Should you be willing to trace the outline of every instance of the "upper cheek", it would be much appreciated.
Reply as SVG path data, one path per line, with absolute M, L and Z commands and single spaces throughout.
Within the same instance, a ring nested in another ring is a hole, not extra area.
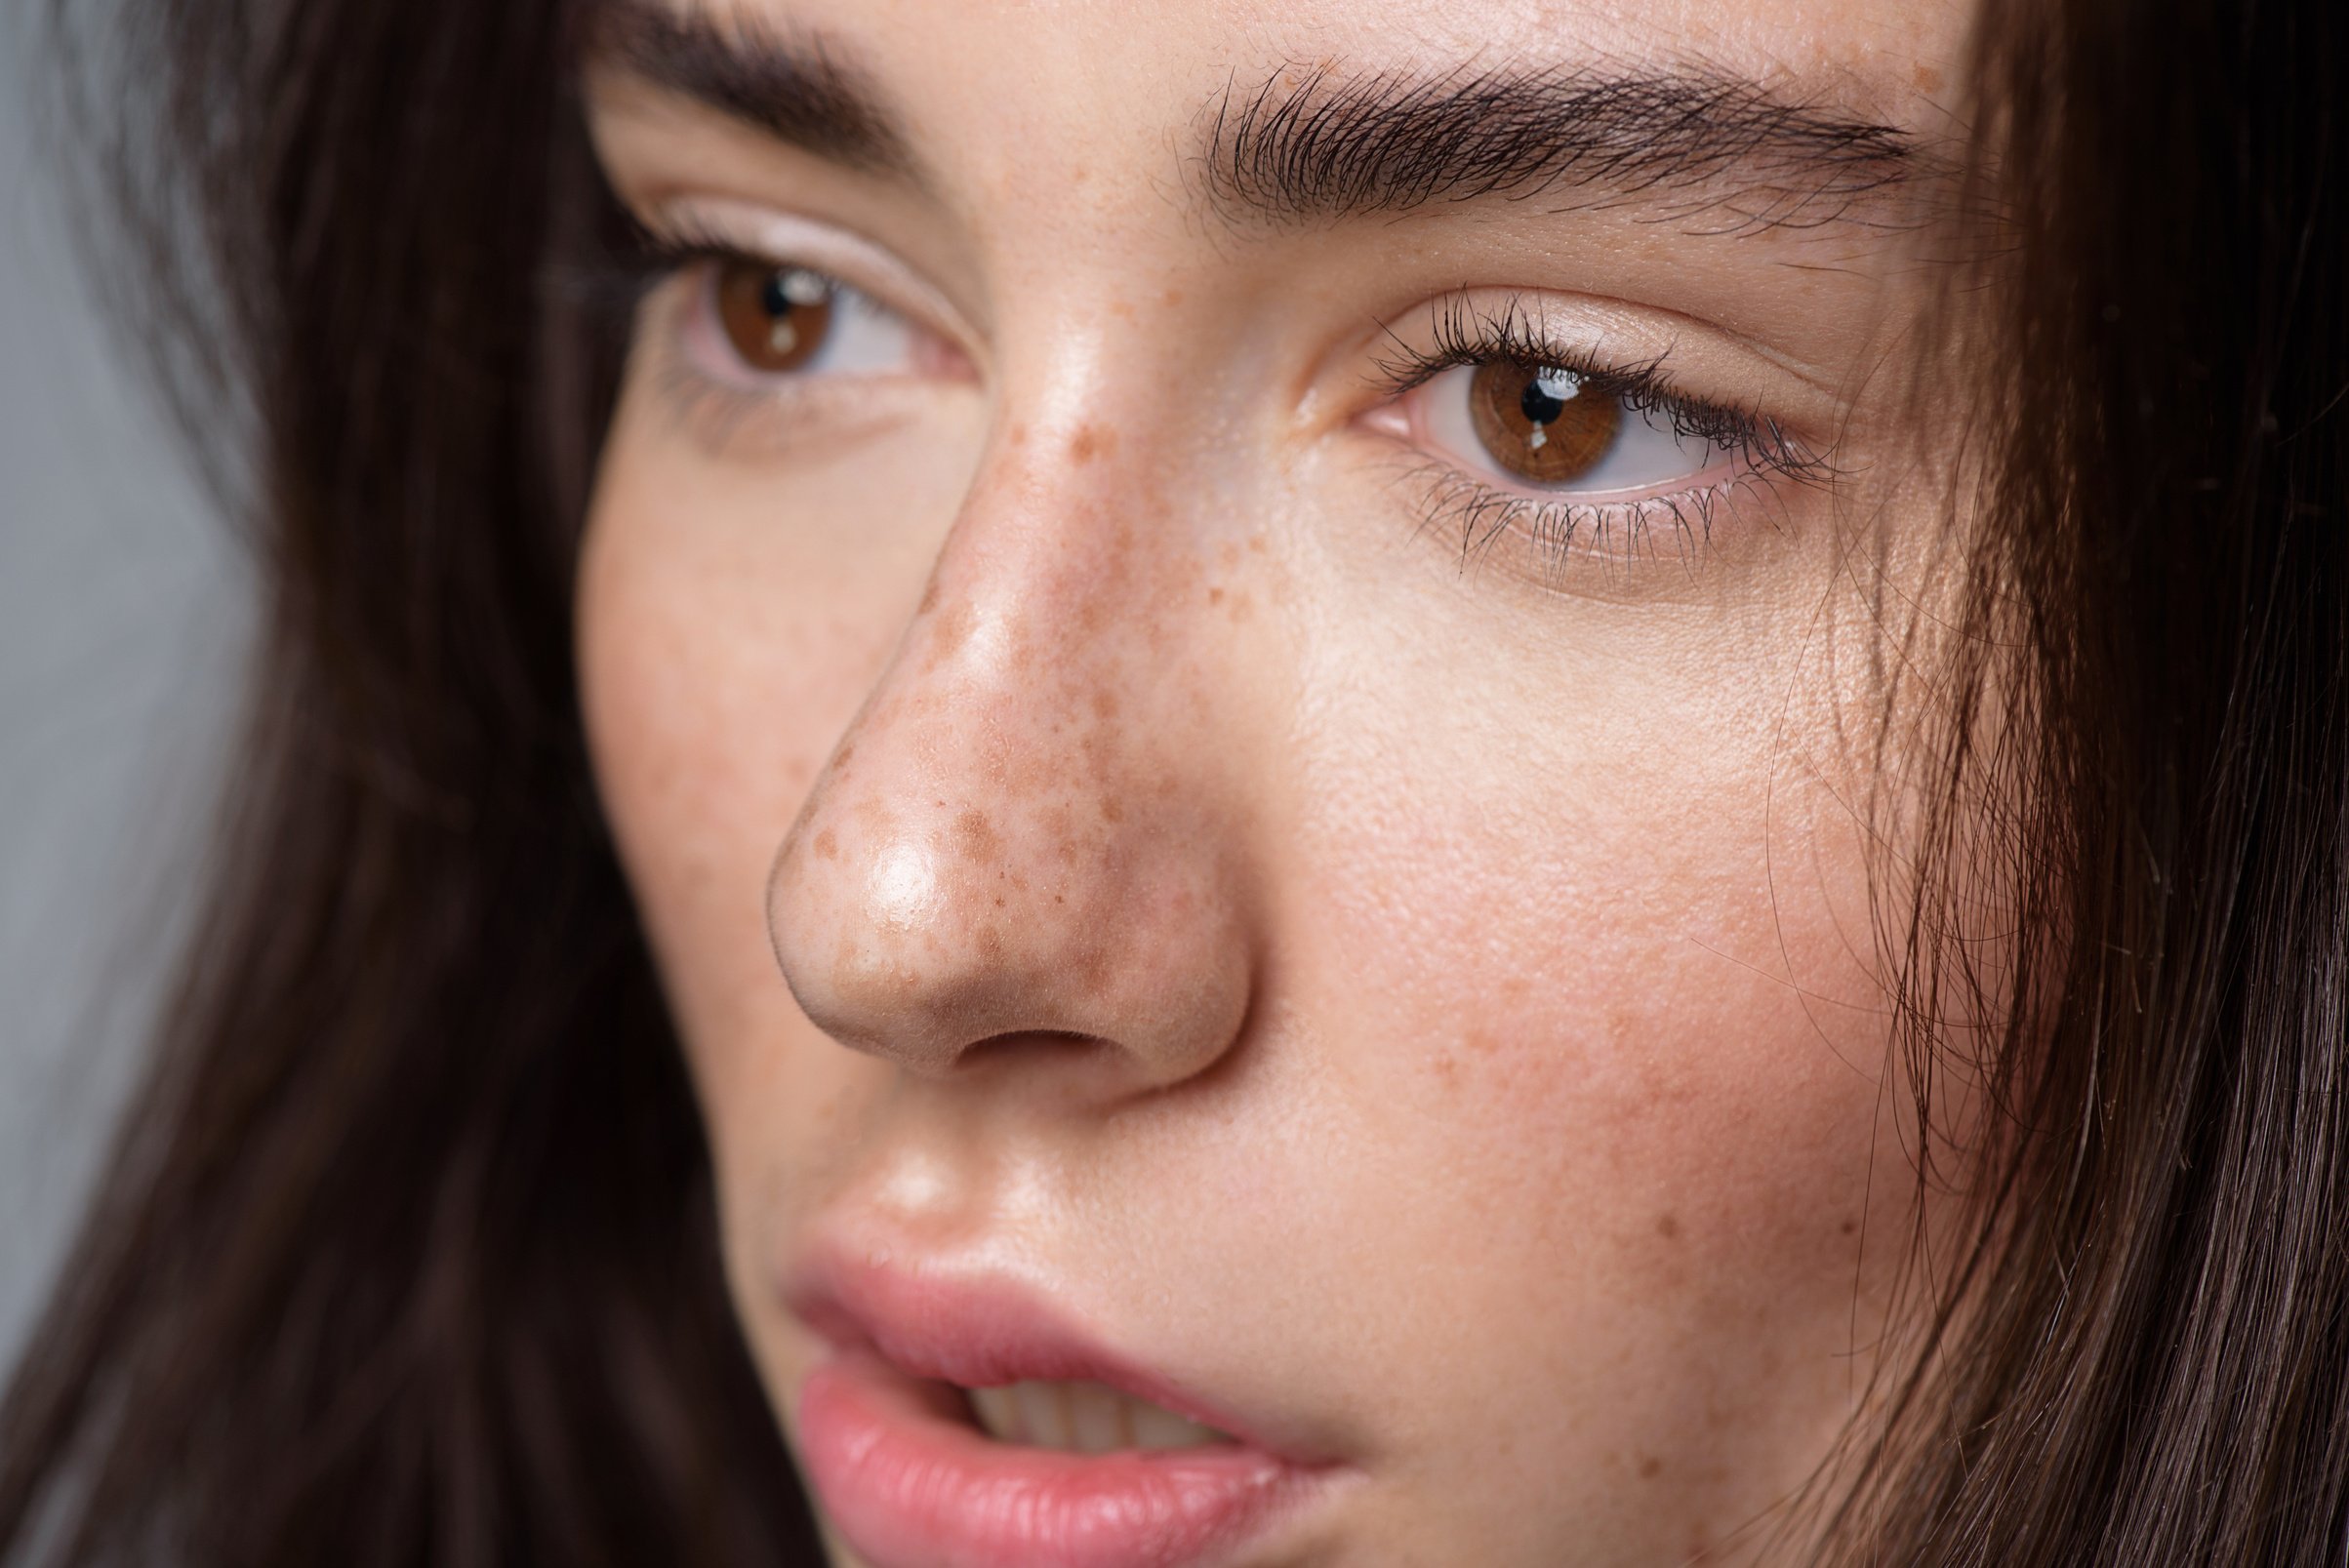
M 1429 1211 L 1473 1204 L 1481 1237 L 1495 1222 L 1527 1227 L 1516 1259 L 1563 1258 L 1581 1272 L 1598 1263 L 1647 1279 L 1699 1266 L 1735 1278 L 1785 1274 L 1848 1250 L 1845 1227 L 1866 1200 L 1883 1020 L 1841 915 L 1863 904 L 1864 860 L 1839 846 L 1833 824 L 1771 823 L 1771 789 L 1759 778 L 1722 781 L 1703 813 L 1681 811 L 1666 791 L 1628 786 L 1621 797 L 1552 814 L 1548 830 L 1503 806 L 1424 813 L 1425 822 L 1487 821 L 1492 830 L 1415 835 L 1390 828 L 1375 864 L 1333 863 L 1324 966 L 1347 972 L 1327 1005 L 1357 1017 L 1347 1037 L 1380 1044 L 1334 1062 L 1358 1103 L 1435 1176 L 1417 1193 Z M 1436 1183 L 1460 1189 L 1439 1202 Z
M 697 1077 L 756 1061 L 745 1048 L 788 1025 L 793 1013 L 763 936 L 766 870 L 836 738 L 861 701 L 866 673 L 886 659 L 891 599 L 919 589 L 849 582 L 766 556 L 759 535 L 735 523 L 751 500 L 708 498 L 683 508 L 655 466 L 619 458 L 606 467 L 583 553 L 578 603 L 578 656 L 585 724 L 601 800 Z

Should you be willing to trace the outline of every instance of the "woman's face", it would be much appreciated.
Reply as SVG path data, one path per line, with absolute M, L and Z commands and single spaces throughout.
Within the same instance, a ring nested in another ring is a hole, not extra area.
M 599 784 L 671 998 L 711 1139 L 734 1305 L 843 1562 L 881 1568 L 1171 1568 L 1175 1563 L 1644 1564 L 1748 1553 L 1861 1405 L 1919 1200 L 1875 935 L 1905 744 L 1886 693 L 1909 670 L 1941 512 L 1933 428 L 1892 419 L 1963 14 L 1927 0 L 941 5 L 933 0 L 737 0 L 691 13 L 610 13 L 590 71 L 592 128 L 615 187 L 681 262 L 648 294 L 585 549 L 580 656 Z

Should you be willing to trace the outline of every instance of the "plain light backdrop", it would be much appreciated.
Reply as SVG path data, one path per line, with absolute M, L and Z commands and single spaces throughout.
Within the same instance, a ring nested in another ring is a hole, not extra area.
M 12 1364 L 104 1154 L 115 1110 L 135 1071 L 180 932 L 218 791 L 251 617 L 246 558 L 194 486 L 177 441 L 90 297 L 52 173 L 71 133 L 42 112 L 51 64 L 34 54 L 28 15 L 45 6 L 0 3 L 0 1369 Z

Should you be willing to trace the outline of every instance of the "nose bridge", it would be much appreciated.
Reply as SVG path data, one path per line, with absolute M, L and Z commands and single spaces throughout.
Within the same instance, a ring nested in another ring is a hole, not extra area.
M 1138 472 L 1140 455 L 1111 427 L 1079 420 L 1002 434 L 951 532 L 917 614 L 780 852 L 768 892 L 777 961 L 803 1010 L 836 1039 L 925 1073 L 947 1073 L 988 1042 L 1022 1036 L 1082 1036 L 1139 1084 L 1164 1084 L 1195 1072 L 1235 1035 L 1246 1007 L 1248 957 L 1238 849 L 1223 815 L 1213 750 L 1195 744 L 1212 675 L 1191 647 L 1184 615 L 1200 600 L 1201 543 Z

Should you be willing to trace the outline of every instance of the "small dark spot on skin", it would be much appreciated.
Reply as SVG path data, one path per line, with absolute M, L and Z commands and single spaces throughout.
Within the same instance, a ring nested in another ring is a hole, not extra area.
M 811 845 L 818 857 L 827 860 L 836 860 L 838 856 L 836 836 L 832 829 L 827 828 L 818 833 Z
M 1253 535 L 1248 542 L 1248 547 L 1251 552 L 1261 554 L 1265 552 L 1267 548 L 1266 541 L 1262 535 Z
M 1114 719 L 1118 711 L 1118 704 L 1114 692 L 1105 686 L 1094 693 L 1091 702 L 1091 706 L 1096 717 L 1104 721 Z
M 1225 596 L 1224 590 L 1219 587 L 1212 587 L 1208 590 L 1207 601 L 1211 606 L 1221 604 Z
M 1467 1049 L 1477 1054 L 1488 1056 L 1493 1054 L 1498 1050 L 1499 1042 L 1491 1036 L 1478 1031 L 1472 1030 L 1464 1039 L 1463 1043 Z
M 1028 429 L 1024 422 L 1015 422 L 1010 428 L 1007 438 L 1008 444 L 1014 448 L 1024 446 L 1028 438 Z
M 944 613 L 937 622 L 925 662 L 925 669 L 934 670 L 952 657 L 969 633 L 972 617 L 967 605 L 958 604 Z
M 1183 302 L 1184 294 L 1180 289 L 1170 288 L 1164 291 L 1162 302 L 1166 306 L 1171 307 L 1178 305 Z
M 957 818 L 955 825 L 957 839 L 966 857 L 982 864 L 992 864 L 999 859 L 1001 845 L 999 836 L 983 811 L 974 808 L 966 810 Z
M 856 744 L 852 742 L 842 745 L 833 756 L 831 765 L 835 770 L 843 768 L 854 758 Z
M 997 908 L 1002 908 L 1005 905 L 1005 900 L 1000 897 L 996 897 L 993 901 L 993 906 Z
M 1928 64 L 1919 64 L 1912 77 L 1918 92 L 1928 95 L 1938 93 L 1942 88 L 1944 79 L 1940 71 Z
M 1116 432 L 1088 423 L 1078 425 L 1070 442 L 1069 454 L 1072 461 L 1080 465 L 1089 462 L 1097 456 L 1106 456 L 1114 451 L 1116 443 Z
M 939 601 L 940 586 L 934 578 L 928 584 L 918 608 L 918 614 L 926 616 L 934 611 Z
M 1841 1232 L 1845 1235 L 1850 1235 L 1855 1233 L 1858 1227 L 1856 1220 L 1847 1218 L 1841 1225 Z
M 1644 1456 L 1639 1461 L 1638 1473 L 1643 1479 L 1653 1478 L 1663 1470 L 1663 1462 L 1658 1458 L 1651 1456 Z
M 1123 807 L 1117 799 L 1112 797 L 1103 799 L 1100 810 L 1103 820 L 1108 823 L 1114 824 L 1121 822 L 1124 815 Z
M 1681 1226 L 1676 1216 L 1668 1213 L 1660 1217 L 1655 1226 L 1656 1233 L 1661 1237 L 1668 1240 L 1677 1239 L 1681 1232 Z

